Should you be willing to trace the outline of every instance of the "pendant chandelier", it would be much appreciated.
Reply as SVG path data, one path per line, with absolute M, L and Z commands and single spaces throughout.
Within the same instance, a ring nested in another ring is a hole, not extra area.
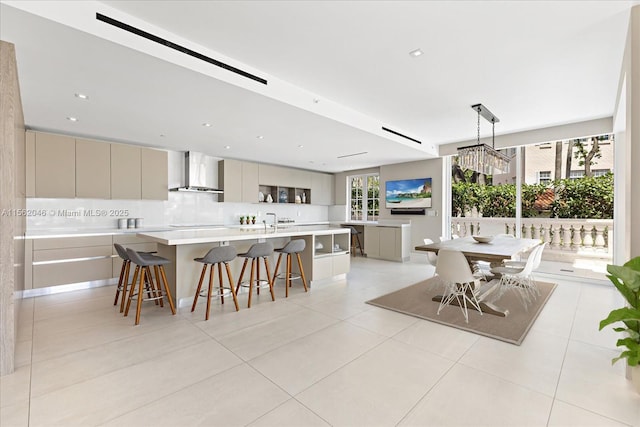
M 478 113 L 477 124 L 477 144 L 458 148 L 458 165 L 463 169 L 471 170 L 488 175 L 501 174 L 509 172 L 510 158 L 504 154 L 495 149 L 495 123 L 499 122 L 499 119 L 489 111 L 486 107 L 481 104 L 477 104 L 470 106 Z M 480 115 L 492 123 L 492 146 L 480 143 Z

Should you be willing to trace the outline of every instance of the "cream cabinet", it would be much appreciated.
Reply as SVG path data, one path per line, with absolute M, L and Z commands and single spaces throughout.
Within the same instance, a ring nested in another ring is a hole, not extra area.
M 32 287 L 37 288 L 91 281 L 112 279 L 112 236 L 89 236 L 85 237 L 77 237 L 42 239 L 33 240 L 32 251 Z
M 317 235 L 306 238 L 307 244 L 312 248 L 309 252 L 305 251 L 307 255 L 306 264 L 312 265 L 312 269 L 311 280 L 320 280 L 348 273 L 350 268 L 350 257 L 349 253 L 350 243 L 350 234 L 346 228 L 345 232 Z
M 364 247 L 367 257 L 379 259 L 403 262 L 409 260 L 410 254 L 410 225 L 396 226 L 382 226 L 368 225 L 364 227 Z
M 258 179 L 259 175 L 259 166 L 257 163 L 247 162 L 231 159 L 226 159 L 219 162 L 218 168 L 219 182 L 225 192 L 219 199 L 224 202 L 237 202 L 254 203 L 258 202 L 259 183 Z
M 259 164 L 259 181 L 260 185 L 292 187 L 296 185 L 294 180 L 289 173 L 290 169 L 278 166 L 263 164 Z
M 79 139 L 75 139 L 76 148 L 75 157 L 75 197 L 82 198 L 92 198 L 109 199 L 111 196 L 111 157 L 110 144 L 102 142 Z
M 321 173 L 313 172 L 311 174 L 311 192 L 313 195 L 313 204 L 320 205 L 334 205 L 334 179 L 333 175 Z
M 111 199 L 142 199 L 141 186 L 142 179 L 141 170 L 141 148 L 122 144 L 110 144 L 111 156 Z
M 168 200 L 168 153 L 165 151 L 146 148 L 140 148 L 141 168 L 141 199 L 164 200 Z
M 35 180 L 35 186 L 34 191 L 35 197 L 42 198 L 76 198 L 76 174 L 75 176 L 76 148 L 75 139 L 68 136 L 35 132 L 35 150 L 34 154 L 35 160 L 34 168 Z

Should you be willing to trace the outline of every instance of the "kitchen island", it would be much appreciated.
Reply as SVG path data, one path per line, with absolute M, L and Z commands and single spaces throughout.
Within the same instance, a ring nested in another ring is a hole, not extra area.
M 231 245 L 240 253 L 247 251 L 252 244 L 267 241 L 271 242 L 275 248 L 283 247 L 289 240 L 297 238 L 304 239 L 307 245 L 301 257 L 309 286 L 323 280 L 343 278 L 350 269 L 349 249 L 350 245 L 350 229 L 327 225 L 266 227 L 257 225 L 237 228 L 222 228 L 206 230 L 184 230 L 142 233 L 137 235 L 157 244 L 158 255 L 170 260 L 171 264 L 166 266 L 167 277 L 172 294 L 180 306 L 190 304 L 193 299 L 202 266 L 192 260 L 203 255 L 213 247 Z M 234 280 L 238 280 L 243 259 L 238 257 L 230 263 Z M 270 268 L 275 268 L 276 253 L 270 260 Z M 277 292 L 276 298 L 282 296 Z

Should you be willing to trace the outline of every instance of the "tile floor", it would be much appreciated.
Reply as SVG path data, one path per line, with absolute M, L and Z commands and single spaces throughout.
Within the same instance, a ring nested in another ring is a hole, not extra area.
M 1 426 L 144 426 L 239 425 L 262 426 L 393 426 L 397 425 L 550 426 L 640 426 L 640 397 L 624 377 L 624 364 L 610 365 L 610 359 L 616 355 L 614 331 L 597 332 L 598 321 L 622 302 L 611 287 L 562 280 L 521 347 L 367 305 L 364 301 L 416 282 L 432 274 L 433 270 L 421 257 L 403 264 L 357 258 L 347 279 L 315 287 L 307 294 L 297 287 L 287 300 L 282 285 L 278 285 L 276 302 L 271 302 L 263 292 L 251 308 L 234 312 L 232 304 L 213 305 L 211 320 L 204 322 L 204 303 L 193 313 L 183 307 L 175 317 L 168 310 L 149 305 L 143 308 L 141 325 L 133 327 L 133 317 L 123 318 L 112 305 L 114 287 L 106 287 L 24 300 L 20 316 L 16 372 L 0 379 Z

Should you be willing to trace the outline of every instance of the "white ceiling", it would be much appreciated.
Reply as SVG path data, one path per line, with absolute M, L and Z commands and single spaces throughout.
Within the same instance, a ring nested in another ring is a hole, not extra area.
M 476 131 L 476 114 L 469 105 L 481 102 L 502 120 L 496 127 L 496 135 L 611 116 L 614 106 L 630 7 L 638 1 L 532 2 L 467 1 L 208 1 L 7 2 L 2 2 L 0 37 L 16 44 L 25 118 L 29 127 L 180 150 L 195 150 L 221 157 L 237 158 L 332 172 L 435 157 L 439 144 L 474 139 Z M 96 10 L 268 79 L 268 86 L 242 81 L 227 71 L 189 58 L 95 20 Z M 383 125 L 424 142 L 419 144 L 382 132 Z M 425 54 L 414 59 L 407 53 L 419 47 Z M 78 91 L 90 95 L 86 102 L 73 97 Z M 490 134 L 490 126 L 484 121 L 481 134 Z M 341 159 L 337 157 L 361 152 L 368 154 Z M 78 116 L 76 124 L 66 120 L 66 116 Z

